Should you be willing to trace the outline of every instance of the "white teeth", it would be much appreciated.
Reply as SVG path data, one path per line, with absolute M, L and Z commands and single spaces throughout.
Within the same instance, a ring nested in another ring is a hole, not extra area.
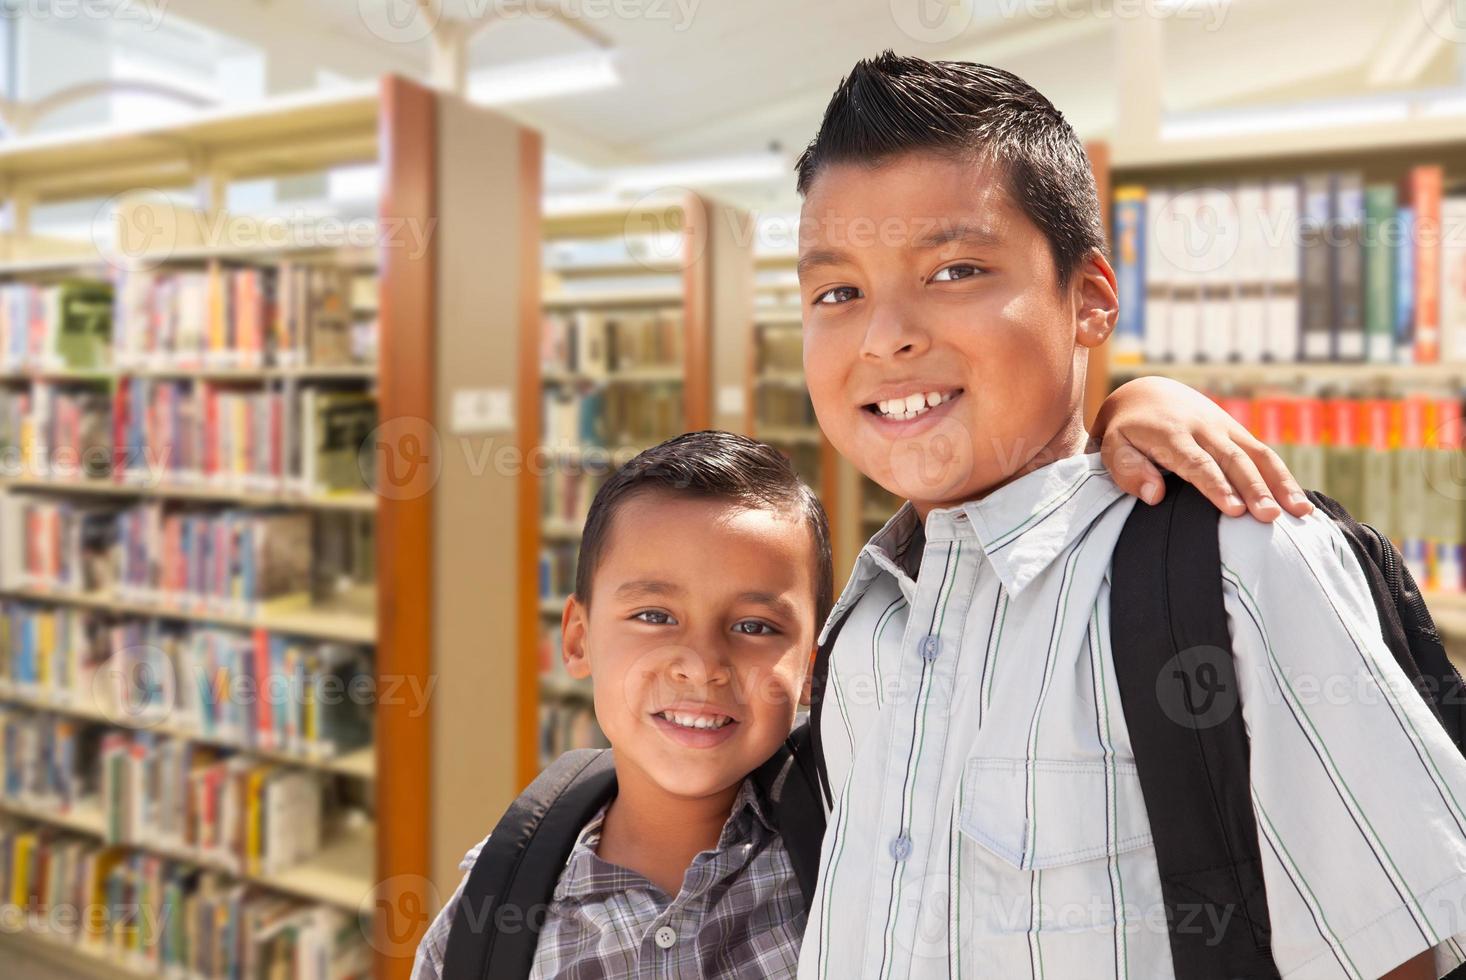
M 901 398 L 880 400 L 876 404 L 879 413 L 892 419 L 905 421 L 918 416 L 950 399 L 952 395 L 933 391 L 924 393 L 917 393 Z
M 697 729 L 720 729 L 733 720 L 727 716 L 719 716 L 713 717 L 701 715 L 667 712 L 659 712 L 659 716 L 681 727 Z

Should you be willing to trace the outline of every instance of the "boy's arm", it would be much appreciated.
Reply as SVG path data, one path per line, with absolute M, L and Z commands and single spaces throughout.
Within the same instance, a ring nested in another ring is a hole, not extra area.
M 1258 519 L 1269 523 L 1280 514 L 1279 503 L 1290 513 L 1301 517 L 1313 509 L 1278 455 L 1204 394 L 1169 378 L 1143 376 L 1118 387 L 1102 404 L 1091 430 L 1091 452 L 1097 447 L 1115 482 L 1123 489 L 1152 505 L 1164 497 L 1164 483 L 1158 468 L 1164 468 L 1196 486 L 1224 513 L 1236 517 L 1248 512 Z
M 1466 959 L 1466 761 L 1384 644 L 1372 596 L 1348 543 L 1331 520 L 1320 513 L 1301 519 L 1286 516 L 1271 524 L 1223 518 L 1220 530 L 1223 586 L 1244 718 L 1250 739 L 1251 790 L 1271 923 L 1273 958 L 1283 978 L 1441 976 Z
M 1418 955 L 1385 975 L 1381 980 L 1437 980 L 1437 974 L 1435 970 L 1434 955 L 1428 951 Z

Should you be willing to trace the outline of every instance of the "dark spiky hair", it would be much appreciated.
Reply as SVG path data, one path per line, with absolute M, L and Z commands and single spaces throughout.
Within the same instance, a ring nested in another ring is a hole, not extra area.
M 680 435 L 639 453 L 607 478 L 592 499 L 581 540 L 575 579 L 575 594 L 582 603 L 590 604 L 593 577 L 607 543 L 614 516 L 626 501 L 645 492 L 658 491 L 677 496 L 718 499 L 746 506 L 786 511 L 801 519 L 810 533 L 815 571 L 816 633 L 820 629 L 833 604 L 833 573 L 832 550 L 826 514 L 814 492 L 796 474 L 787 458 L 769 445 L 727 431 L 705 430 Z
M 805 195 L 820 172 L 829 165 L 848 162 L 877 166 L 905 153 L 925 151 L 950 155 L 978 163 L 991 161 L 1004 168 L 1013 200 L 1046 237 L 1063 287 L 1091 250 L 1105 251 L 1102 214 L 1087 153 L 1061 112 L 1044 96 L 1016 75 L 988 65 L 901 57 L 888 50 L 878 56 L 858 62 L 832 95 L 818 132 L 796 163 L 798 193 Z

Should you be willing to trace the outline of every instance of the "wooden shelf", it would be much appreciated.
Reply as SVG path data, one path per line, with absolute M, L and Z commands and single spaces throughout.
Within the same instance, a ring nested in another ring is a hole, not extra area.
M 549 310 L 661 307 L 682 305 L 685 297 L 681 290 L 669 289 L 647 289 L 643 290 L 613 290 L 551 295 L 543 298 L 543 306 Z
M 633 259 L 622 262 L 591 263 L 549 266 L 545 270 L 549 275 L 564 278 L 587 278 L 638 275 L 674 275 L 683 271 L 683 265 L 680 261 L 662 260 L 638 260 Z
M 596 374 L 548 369 L 542 370 L 542 380 L 549 383 L 586 383 L 609 384 L 646 383 L 681 383 L 684 379 L 683 365 L 644 365 L 612 369 L 602 374 Z
M 756 325 L 766 327 L 803 327 L 802 314 L 796 310 L 789 310 L 765 308 L 755 308 L 754 321 Z
M 755 377 L 755 385 L 782 386 L 804 389 L 806 384 L 804 373 L 798 370 L 779 370 L 767 369 L 758 373 Z
M 0 488 L 68 494 L 218 502 L 264 507 L 294 507 L 323 510 L 338 510 L 368 514 L 375 513 L 379 498 L 373 494 L 360 491 L 302 495 L 253 491 L 220 487 L 177 485 L 150 486 L 122 483 L 104 479 L 22 478 L 0 478 Z
M 257 616 L 243 616 L 226 612 L 123 600 L 110 594 L 94 593 L 71 593 L 35 588 L 0 589 L 0 596 L 102 610 L 122 614 L 216 624 L 249 630 L 260 629 L 271 632 L 367 645 L 376 643 L 376 619 L 356 609 L 309 606 L 294 600 L 284 600 L 265 604 Z
M 374 887 L 375 882 L 369 871 L 374 865 L 375 827 L 367 826 L 344 832 L 338 839 L 330 841 L 315 855 L 294 867 L 275 873 L 258 875 L 235 871 L 227 866 L 201 856 L 190 849 L 154 843 L 119 842 L 117 846 L 135 849 L 207 868 L 293 896 L 357 912 Z M 0 812 L 31 820 L 105 841 L 107 837 L 104 812 L 96 801 L 88 801 L 63 812 L 0 798 Z
M 1466 364 L 1382 364 L 1342 362 L 1328 362 L 1183 364 L 1146 362 L 1129 364 L 1112 363 L 1108 369 L 1112 377 L 1135 377 L 1145 375 L 1167 376 L 1191 384 L 1215 381 L 1235 384 L 1252 383 L 1282 385 L 1302 383 L 1311 384 L 1360 384 L 1433 385 L 1466 383 Z
M 77 127 L 61 133 L 8 139 L 0 150 L 0 183 L 34 194 L 37 199 L 103 197 L 143 187 L 159 188 L 185 186 L 196 181 L 196 162 L 201 159 L 237 180 L 258 176 L 279 176 L 376 159 L 379 100 L 375 82 L 326 92 L 311 92 L 266 100 L 242 109 L 234 107 L 199 111 L 183 121 L 126 126 Z
M 106 948 L 94 949 L 76 942 L 48 939 L 39 934 L 17 930 L 4 932 L 2 940 L 6 947 L 20 953 L 21 960 L 30 959 L 44 960 L 68 976 L 114 980 L 119 976 L 139 979 L 156 977 L 155 971 L 135 964 L 125 959 L 107 955 Z M 30 975 L 23 970 L 21 976 Z
M 230 739 L 209 735 L 191 728 L 162 722 L 154 724 L 144 720 L 133 721 L 105 711 L 94 704 L 63 701 L 56 698 L 22 692 L 9 683 L 0 682 L 0 702 L 69 716 L 100 724 L 131 730 L 152 732 L 161 735 L 232 750 L 242 754 L 300 767 L 348 776 L 363 781 L 375 779 L 375 758 L 373 749 L 369 746 L 335 756 L 315 756 L 283 750 L 275 750 L 249 746 Z
M 788 445 L 820 445 L 823 440 L 822 432 L 816 427 L 790 427 L 758 426 L 756 430 L 757 438 L 765 442 Z
M 293 367 L 155 367 L 110 367 L 91 369 L 13 369 L 0 371 L 0 381 L 105 382 L 121 377 L 231 381 L 326 380 L 376 381 L 378 368 L 364 365 L 308 366 Z

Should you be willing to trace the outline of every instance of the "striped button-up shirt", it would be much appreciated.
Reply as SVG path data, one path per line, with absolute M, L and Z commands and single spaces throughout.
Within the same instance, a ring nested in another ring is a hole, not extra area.
M 756 979 L 794 976 L 805 919 L 803 901 L 784 845 L 763 811 L 760 797 L 750 780 L 745 780 L 715 847 L 696 856 L 677 895 L 670 898 L 641 874 L 603 860 L 596 852 L 605 815 L 604 807 L 582 830 L 555 889 L 537 945 L 531 980 L 595 980 L 631 977 L 664 978 L 722 977 Z M 466 876 L 430 926 L 417 951 L 412 980 L 439 980 L 453 915 L 467 880 Z M 487 838 L 469 851 L 459 867 L 467 873 L 473 866 Z
M 918 519 L 908 503 L 864 549 L 830 620 L 851 611 L 834 650 L 822 734 L 836 796 L 800 963 L 800 978 L 1161 978 L 1173 975 L 1156 857 L 1112 666 L 1126 648 L 1109 630 L 1109 573 L 1113 548 L 1134 502 L 1112 483 L 1097 455 L 1058 460 L 976 501 L 930 513 L 918 556 Z M 1466 928 L 1466 764 L 1384 646 L 1369 589 L 1337 526 L 1318 514 L 1266 523 L 1223 517 L 1219 534 L 1224 592 L 1251 751 L 1251 776 L 1277 968 L 1286 978 L 1375 977 L 1433 947 L 1438 976 L 1464 959 L 1455 936 Z

